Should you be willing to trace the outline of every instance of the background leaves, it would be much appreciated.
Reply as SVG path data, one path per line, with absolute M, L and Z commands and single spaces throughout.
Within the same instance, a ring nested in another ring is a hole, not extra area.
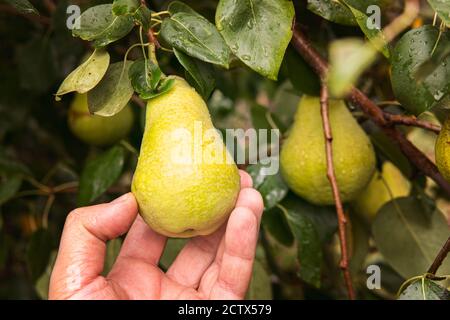
M 78 197 L 78 205 L 83 206 L 88 205 L 109 188 L 119 177 L 122 172 L 125 160 L 125 149 L 121 146 L 114 146 L 103 154 L 87 162 L 80 177 L 80 183 Z

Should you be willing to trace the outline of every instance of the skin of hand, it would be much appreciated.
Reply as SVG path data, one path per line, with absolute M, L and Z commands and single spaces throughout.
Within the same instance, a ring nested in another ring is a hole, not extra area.
M 130 192 L 109 203 L 76 209 L 68 215 L 62 235 L 58 254 L 50 280 L 49 299 L 244 299 L 251 276 L 263 206 L 263 201 L 259 192 L 252 188 L 252 178 L 245 172 L 240 170 L 241 188 L 235 208 L 230 215 L 228 222 L 211 235 L 195 237 L 188 241 L 165 274 L 158 266 L 158 262 L 163 252 L 167 238 L 158 234 L 149 228 L 138 214 L 138 208 L 134 197 Z M 122 248 L 110 273 L 105 277 L 101 275 L 103 268 L 107 241 L 119 237 L 127 232 Z

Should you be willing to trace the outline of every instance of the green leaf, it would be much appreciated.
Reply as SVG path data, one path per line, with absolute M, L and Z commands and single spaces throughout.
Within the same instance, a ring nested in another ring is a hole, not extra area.
M 410 284 L 399 296 L 398 300 L 443 300 L 447 301 L 450 300 L 450 292 L 445 288 L 441 286 L 435 282 L 425 278 L 422 280 L 417 280 Z
M 29 271 L 31 275 L 32 280 L 35 281 L 40 277 L 45 270 L 47 266 L 51 253 L 52 239 L 51 235 L 49 231 L 45 229 L 38 229 L 32 235 L 26 251 L 26 259 Z
M 294 239 L 294 237 L 290 229 L 286 218 L 281 209 L 277 207 L 272 208 L 264 211 L 262 218 L 262 225 L 277 241 L 286 246 L 292 246 Z
M 161 80 L 162 72 L 158 66 L 148 60 L 146 65 L 144 59 L 134 61 L 129 70 L 129 77 L 134 90 L 141 96 L 149 95 L 155 92 L 160 81 Z
M 310 219 L 314 224 L 317 232 L 322 243 L 324 244 L 331 240 L 338 228 L 338 224 L 336 216 L 336 211 L 334 206 L 320 206 L 314 205 L 293 194 L 294 193 L 289 193 L 283 200 L 280 204 L 283 206 L 289 211 L 297 212 L 301 213 Z
M 19 11 L 26 14 L 32 13 L 34 14 L 38 14 L 39 16 L 39 13 L 35 7 L 27 0 L 4 0 L 11 5 Z
M 253 265 L 253 270 L 251 280 L 245 298 L 247 300 L 271 300 L 273 295 L 272 294 L 272 290 L 270 274 L 266 270 L 263 263 L 262 263 L 256 258 Z
M 167 242 L 160 260 L 160 265 L 161 265 L 163 269 L 167 270 L 173 262 L 179 253 L 183 248 L 187 242 L 187 239 L 175 238 L 169 238 Z
M 262 0 L 258 1 L 252 0 L 246 1 L 220 0 L 216 12 L 216 25 L 221 34 L 232 51 L 241 61 L 252 69 L 269 79 L 276 80 L 280 66 L 282 62 L 285 51 L 292 37 L 292 23 L 294 16 L 294 7 L 292 1 L 280 0 Z
M 114 0 L 113 4 L 112 5 L 112 11 L 114 15 L 119 16 L 129 14 L 133 14 L 138 9 L 140 5 L 140 1 L 138 0 Z
M 373 224 L 373 233 L 376 244 L 381 253 L 389 264 L 401 275 L 405 278 L 410 278 L 419 274 L 424 274 L 431 265 L 435 257 L 447 239 L 450 234 L 449 228 L 443 213 L 436 209 L 430 212 L 426 210 L 430 206 L 424 206 L 420 200 L 414 197 L 398 198 L 391 201 L 384 205 L 379 211 Z M 441 274 L 450 274 L 450 261 L 448 257 L 443 263 L 439 271 Z
M 175 79 L 171 77 L 168 77 L 166 78 L 160 82 L 160 84 L 157 89 L 149 92 L 142 93 L 141 92 L 140 97 L 145 100 L 149 100 L 159 96 L 167 92 L 172 89 L 174 84 L 175 84 Z
M 293 119 L 299 103 L 299 98 L 302 94 L 297 93 L 290 81 L 286 81 L 278 87 L 276 92 L 272 101 L 272 110 L 274 116 L 281 122 L 283 127 L 288 128 L 292 125 Z
M 213 24 L 203 17 L 196 13 L 178 12 L 173 15 L 169 18 L 164 19 L 161 28 L 161 35 L 163 39 L 173 47 L 187 54 L 200 60 L 228 68 L 229 67 L 230 51 L 226 44 Z
M 85 93 L 89 91 L 97 85 L 106 73 L 110 62 L 110 56 L 106 50 L 96 49 L 89 58 L 73 71 L 69 74 L 60 86 L 56 95 L 56 100 L 59 100 L 61 95 L 75 91 L 81 93 Z
M 416 71 L 423 63 L 431 58 L 433 50 L 437 51 L 444 50 L 439 47 L 447 48 L 450 44 L 450 37 L 449 33 L 442 33 L 441 37 L 438 44 L 439 30 L 432 26 L 427 25 L 420 28 L 411 30 L 404 35 L 397 44 L 393 51 L 391 79 L 393 90 L 397 99 L 407 111 L 416 115 L 445 103 L 449 99 L 450 85 L 448 80 L 450 77 L 450 56 L 448 56 L 434 71 L 421 81 L 416 80 L 414 75 Z
M 428 76 L 444 63 L 446 59 L 450 56 L 450 46 L 437 46 L 433 53 L 431 57 L 420 65 L 417 69 L 414 74 L 414 78 L 419 82 L 423 81 Z
M 357 25 L 356 20 L 349 9 L 343 4 L 338 1 L 334 0 L 308 0 L 307 8 L 314 13 L 322 17 L 327 20 L 337 23 L 350 26 Z
M 88 104 L 90 112 L 102 116 L 113 116 L 122 110 L 130 100 L 133 94 L 133 89 L 128 74 L 133 61 L 126 61 L 126 63 L 122 62 L 118 62 L 110 65 L 105 75 L 98 85 L 95 88 L 88 92 Z
M 107 242 L 106 249 L 103 272 L 102 274 L 106 277 L 111 270 L 121 249 L 122 244 L 122 240 L 121 238 L 117 238 Z
M 390 59 L 390 53 L 388 45 L 383 33 L 380 29 L 374 28 L 369 28 L 367 25 L 368 16 L 361 11 L 348 4 L 347 5 L 349 9 L 350 9 L 362 31 L 373 45 L 387 58 Z
M 48 299 L 48 293 L 49 289 L 50 279 L 54 264 L 56 260 L 57 255 L 57 251 L 55 250 L 51 252 L 48 264 L 46 268 L 44 273 L 37 280 L 35 285 L 35 289 L 37 293 L 41 299 L 46 300 Z
M 123 168 L 125 160 L 125 151 L 123 147 L 119 146 L 114 146 L 94 159 L 87 162 L 81 175 L 78 198 L 78 206 L 84 206 L 90 204 L 108 189 L 119 178 Z
M 300 265 L 300 277 L 306 282 L 318 288 L 320 287 L 321 283 L 322 250 L 320 239 L 314 224 L 308 217 L 296 211 L 288 210 L 286 212 L 288 223 L 297 242 L 298 252 L 298 258 Z
M 328 76 L 328 83 L 331 95 L 334 97 L 339 98 L 348 94 L 352 86 L 355 85 L 360 76 L 375 60 L 377 56 L 377 50 L 370 44 L 365 43 L 359 39 L 355 38 L 348 38 L 346 39 L 336 40 L 331 43 L 329 51 L 330 61 L 330 68 Z
M 32 175 L 30 169 L 26 166 L 15 159 L 13 159 L 0 152 L 0 174 L 15 175 L 29 176 Z
M 0 175 L 0 206 L 9 200 L 17 193 L 20 188 L 22 181 L 22 177 L 19 175 L 7 175 L 2 177 Z
M 266 175 L 267 167 L 259 162 L 258 164 L 250 165 L 247 169 L 247 171 L 251 176 L 253 180 L 253 185 L 261 194 L 263 198 L 265 210 L 267 210 L 273 207 L 283 199 L 286 195 L 288 191 L 288 187 L 283 180 L 280 173 L 272 175 Z M 274 158 L 270 161 L 278 161 L 278 159 Z
M 306 94 L 316 96 L 318 96 L 320 92 L 320 79 L 316 74 L 300 55 L 291 48 L 288 48 L 284 60 L 284 69 L 286 72 L 287 76 L 292 84 L 294 91 L 299 94 Z
M 190 82 L 205 101 L 207 101 L 213 90 L 215 86 L 214 70 L 211 65 L 204 63 L 198 59 L 192 58 L 178 50 L 174 48 L 174 53 L 181 65 L 185 68 L 186 72 L 186 76 L 187 80 L 192 80 Z
M 191 7 L 184 3 L 180 1 L 172 1 L 169 5 L 167 10 L 169 11 L 171 15 L 172 15 L 179 12 L 183 12 L 188 13 L 197 14 L 197 12 L 191 8 Z
M 449 2 L 445 0 L 428 0 L 428 2 L 442 20 L 448 26 L 446 27 L 450 27 L 450 2 Z
M 146 6 L 140 6 L 134 13 L 133 17 L 135 22 L 143 27 L 143 31 L 146 32 L 150 29 L 151 23 L 151 10 Z
M 127 15 L 119 16 L 115 16 L 112 11 L 112 4 L 96 5 L 88 9 L 75 21 L 75 27 L 72 31 L 73 35 L 84 40 L 93 41 L 95 47 L 103 47 L 122 38 L 128 34 L 134 26 L 133 17 Z

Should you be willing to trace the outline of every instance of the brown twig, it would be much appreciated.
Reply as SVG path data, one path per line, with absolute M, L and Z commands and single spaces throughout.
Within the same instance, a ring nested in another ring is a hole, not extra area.
M 387 112 L 383 112 L 385 117 L 389 122 L 390 123 L 396 125 L 401 125 L 419 127 L 437 133 L 438 135 L 441 129 L 441 127 L 440 126 L 427 121 L 422 120 L 418 119 L 414 116 L 408 116 L 393 114 Z
M 48 11 L 53 14 L 56 10 L 57 7 L 56 7 L 55 3 L 51 0 L 44 0 L 43 2 Z
M 0 12 L 2 12 L 13 15 L 21 16 L 33 22 L 40 24 L 44 26 L 49 26 L 51 23 L 51 19 L 47 17 L 40 15 L 33 14 L 23 13 L 17 10 L 9 5 L 0 4 Z
M 417 148 L 401 133 L 394 127 L 395 123 L 390 122 L 386 117 L 384 112 L 372 101 L 363 93 L 358 89 L 353 87 L 346 99 L 356 105 L 360 107 L 365 114 L 370 117 L 372 121 L 380 127 L 383 131 L 400 149 L 414 166 L 418 168 L 421 172 L 435 181 L 446 193 L 450 195 L 450 185 L 442 176 L 433 162 Z M 298 28 L 294 28 L 292 40 L 292 44 L 297 51 L 304 59 L 315 71 L 321 78 L 325 77 L 328 71 L 328 64 L 312 46 L 303 33 L 298 30 Z
M 145 108 L 145 102 L 136 95 L 133 95 L 132 97 L 132 101 L 136 104 L 141 108 Z
M 347 222 L 346 216 L 345 216 L 334 169 L 333 159 L 332 142 L 333 140 L 331 128 L 329 120 L 328 91 L 325 78 L 322 82 L 320 98 L 321 111 L 323 128 L 325 139 L 326 147 L 327 176 L 330 183 L 335 203 L 338 221 L 341 256 L 340 266 L 344 275 L 344 279 L 347 289 L 349 299 L 354 301 L 355 297 L 351 276 L 348 267 L 349 259 L 348 261 L 346 226 Z
M 444 260 L 447 256 L 450 251 L 450 237 L 449 237 L 444 245 L 441 249 L 430 267 L 427 272 L 428 274 L 435 275 L 437 271 L 441 265 Z

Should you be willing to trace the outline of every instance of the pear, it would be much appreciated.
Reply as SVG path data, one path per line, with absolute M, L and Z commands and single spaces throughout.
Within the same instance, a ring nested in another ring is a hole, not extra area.
M 174 77 L 175 81 L 174 86 L 167 92 L 148 101 L 147 106 L 145 128 L 137 166 L 132 183 L 132 191 L 138 201 L 140 215 L 152 229 L 165 236 L 183 238 L 209 234 L 215 231 L 225 222 L 235 205 L 240 188 L 240 179 L 237 167 L 227 150 L 220 135 L 214 127 L 206 105 L 200 95 L 182 78 Z
M 295 116 L 294 123 L 287 138 L 282 147 L 280 158 L 281 172 L 284 179 L 293 192 L 314 204 L 321 205 L 329 205 L 334 203 L 330 183 L 327 177 L 327 170 L 325 144 L 319 98 L 304 95 L 300 102 Z M 349 111 L 342 100 L 329 100 L 329 115 L 333 138 L 333 163 L 341 198 L 343 202 L 349 201 L 355 198 L 358 194 L 369 182 L 375 169 L 375 154 L 370 140 Z
M 369 184 L 355 200 L 352 204 L 352 206 L 356 212 L 364 218 L 368 222 L 372 222 L 380 208 L 386 203 L 392 199 L 400 197 L 408 196 L 410 192 L 411 186 L 410 182 L 406 179 L 398 168 L 390 162 L 387 161 L 383 163 L 381 173 L 378 171 L 375 172 Z
M 120 112 L 113 116 L 109 117 L 104 117 L 91 114 L 88 109 L 87 94 L 81 94 L 77 93 L 71 104 L 68 114 L 68 121 L 69 127 L 74 135 L 87 144 L 98 146 L 110 145 L 127 136 L 132 128 L 134 116 L 130 106 L 126 105 Z
M 450 182 L 450 116 L 444 123 L 436 141 L 435 150 L 435 154 L 436 164 L 440 172 L 446 180 Z

